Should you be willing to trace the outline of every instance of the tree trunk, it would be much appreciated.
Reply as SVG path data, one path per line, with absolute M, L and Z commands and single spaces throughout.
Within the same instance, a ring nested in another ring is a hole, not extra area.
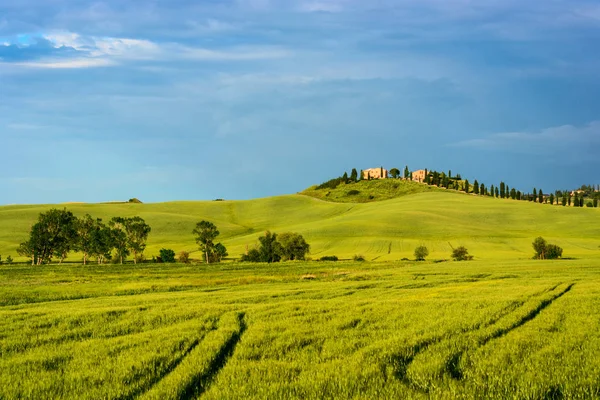
M 208 251 L 205 251 L 206 261 L 207 265 L 209 262 Z
M 137 252 L 134 251 L 134 263 L 136 266 L 137 262 Z

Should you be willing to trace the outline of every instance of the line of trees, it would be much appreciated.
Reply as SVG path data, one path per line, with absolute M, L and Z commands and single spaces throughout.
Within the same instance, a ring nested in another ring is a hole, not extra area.
M 20 244 L 16 252 L 21 256 L 30 258 L 32 265 L 40 265 L 50 263 L 54 258 L 59 259 L 59 264 L 65 260 L 70 252 L 79 252 L 83 254 L 83 265 L 87 264 L 89 259 L 94 258 L 101 264 L 114 258 L 122 264 L 131 253 L 135 264 L 142 259 L 148 236 L 152 228 L 139 216 L 128 218 L 114 217 L 106 225 L 100 218 L 94 218 L 87 214 L 81 218 L 77 218 L 72 212 L 67 210 L 52 209 L 39 215 L 38 220 L 31 228 L 28 240 Z

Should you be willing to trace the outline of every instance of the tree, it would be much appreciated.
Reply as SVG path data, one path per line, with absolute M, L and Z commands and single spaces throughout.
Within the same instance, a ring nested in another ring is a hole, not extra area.
M 464 189 L 465 193 L 469 193 L 470 185 L 468 180 L 469 179 L 465 180 L 464 185 Z
M 126 219 L 122 217 L 113 217 L 109 222 L 110 231 L 110 235 L 113 247 L 116 251 L 116 255 L 119 259 L 121 264 L 123 264 L 125 259 L 130 253 L 128 243 L 128 239 L 126 231 Z
M 362 169 L 358 178 L 359 182 L 360 181 L 364 179 L 364 172 Z
M 347 172 L 344 172 L 344 173 L 342 177 L 343 182 L 346 184 L 347 184 L 349 180 Z
M 477 195 L 479 195 L 479 188 L 480 190 L 479 184 L 477 180 L 475 180 L 473 184 L 473 193 Z
M 472 260 L 473 256 L 469 255 L 467 250 L 464 246 L 460 246 L 455 249 L 453 249 L 452 254 L 452 258 L 456 261 L 461 261 Z
M 539 192 L 539 202 L 540 204 L 544 202 L 544 195 L 542 189 L 540 189 Z
M 546 257 L 546 248 L 547 244 L 546 240 L 542 237 L 538 237 L 533 241 L 532 245 L 534 249 L 535 253 L 534 258 L 537 259 L 545 259 Z
M 411 177 L 411 176 L 408 166 L 405 166 L 404 173 L 404 178 L 406 179 L 410 179 Z
M 505 184 L 506 183 L 502 182 L 500 184 L 500 198 L 505 198 L 505 193 L 506 195 L 505 190 L 506 192 Z
M 206 263 L 210 263 L 210 254 L 214 252 L 215 248 L 215 244 L 214 241 L 220 233 L 217 228 L 214 224 L 208 221 L 203 220 L 197 224 L 195 228 L 192 233 L 196 235 L 196 242 L 205 256 Z
M 512 200 L 516 200 L 517 198 L 517 192 L 513 187 L 510 191 L 510 196 Z
M 228 253 L 226 247 L 220 242 L 215 245 L 213 254 L 212 255 L 212 259 L 211 261 L 217 262 L 221 262 L 222 259 L 228 256 Z
M 486 194 L 486 189 L 484 184 L 482 183 L 481 183 L 479 192 L 482 196 Z
M 11 265 L 13 262 L 13 260 L 11 256 L 9 256 L 11 255 L 7 256 L 5 263 L 6 261 L 6 264 Z
M 579 204 L 580 207 L 583 207 L 584 205 L 584 199 L 583 195 L 582 195 L 579 200 L 580 203 Z
M 36 223 L 32 226 L 28 241 L 20 244 L 17 254 L 32 258 L 32 265 L 40 265 L 51 261 L 54 256 L 59 257 L 61 264 L 74 245 L 76 234 L 76 218 L 71 212 L 66 210 L 51 209 L 45 213 L 40 214 Z
M 286 232 L 279 235 L 279 239 L 278 240 L 281 245 L 282 249 L 282 260 L 304 260 L 306 255 L 310 250 L 310 246 L 305 240 L 301 234 L 289 232 Z
M 252 249 L 247 252 L 247 254 L 242 255 L 241 260 L 243 262 L 261 262 L 261 256 L 260 252 L 256 249 Z
M 495 189 L 495 197 L 498 198 L 499 196 L 499 190 L 497 186 Z
M 594 198 L 593 201 L 593 207 L 596 208 L 598 207 L 598 198 Z
M 91 242 L 90 253 L 90 257 L 95 257 L 98 264 L 102 264 L 105 260 L 109 260 L 112 258 L 111 253 L 115 247 L 116 239 L 120 234 L 104 224 L 101 219 L 96 219 L 90 238 Z M 122 256 L 126 256 L 129 254 L 118 253 Z
M 567 199 L 565 195 L 563 194 L 561 201 L 562 202 L 562 206 L 566 206 L 567 203 Z
M 278 262 L 281 260 L 281 256 L 283 251 L 281 244 L 277 240 L 277 234 L 266 231 L 264 236 L 259 237 L 259 241 L 260 245 L 258 250 L 260 258 L 260 261 L 269 263 Z
M 358 174 L 356 169 L 354 167 L 351 172 L 350 179 L 353 182 L 357 182 L 358 180 Z
M 490 194 L 493 198 L 494 197 L 495 189 L 494 185 L 491 185 L 490 188 Z
M 567 200 L 568 206 L 571 206 L 572 200 L 572 196 L 569 194 L 568 193 Z
M 185 251 L 181 251 L 178 256 L 178 259 L 180 263 L 188 264 L 190 261 L 189 252 Z
M 90 253 L 92 249 L 93 244 L 92 240 L 93 232 L 96 226 L 96 222 L 88 213 L 83 218 L 77 219 L 76 226 L 77 239 L 75 249 L 83 254 L 83 264 L 86 265 Z
M 533 200 L 534 202 L 537 198 L 537 190 L 535 187 L 533 190 Z M 530 200 L 531 202 L 531 199 Z
M 553 206 L 554 202 L 554 195 L 552 192 L 549 196 L 549 200 L 550 204 L 552 204 Z
M 415 249 L 414 254 L 416 261 L 424 261 L 425 259 L 429 254 L 427 247 L 423 246 L 419 246 Z
M 391 177 L 395 179 L 396 179 L 400 176 L 400 172 L 399 169 L 395 168 L 391 168 L 389 172 Z
M 171 249 L 167 249 L 163 248 L 159 250 L 159 256 L 161 261 L 165 263 L 173 263 L 176 261 L 175 258 L 175 251 Z

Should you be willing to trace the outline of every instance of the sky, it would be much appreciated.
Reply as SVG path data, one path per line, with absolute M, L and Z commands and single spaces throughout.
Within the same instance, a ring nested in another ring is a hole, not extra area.
M 540 187 L 546 192 L 600 182 L 600 2 L 585 0 L 127 0 L 0 0 L 0 204 L 115 201 L 136 197 L 145 202 L 176 200 L 246 199 L 292 193 L 350 171 L 374 167 L 449 170 L 491 186 L 502 181 L 525 192 Z

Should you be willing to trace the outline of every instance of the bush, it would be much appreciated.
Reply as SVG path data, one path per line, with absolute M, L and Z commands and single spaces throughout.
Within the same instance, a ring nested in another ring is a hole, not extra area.
M 347 192 L 348 197 L 349 196 L 354 196 L 360 194 L 360 191 L 354 189 Z
M 424 246 L 419 246 L 415 249 L 414 253 L 416 261 L 424 261 L 425 259 L 429 254 L 428 249 Z
M 172 263 L 176 261 L 175 257 L 175 253 L 174 250 L 170 249 L 164 249 L 164 248 L 159 251 L 161 262 L 168 263 Z
M 548 244 L 546 248 L 546 258 L 549 259 L 558 259 L 562 257 L 563 249 L 560 247 L 554 244 Z
M 452 256 L 453 260 L 458 261 L 465 261 L 472 260 L 473 256 L 469 255 L 467 250 L 464 246 L 460 246 L 452 251 Z
M 241 256 L 241 261 L 244 262 L 260 262 L 261 260 L 261 256 L 260 252 L 256 249 L 252 249 L 248 251 L 248 253 Z
M 140 204 L 143 202 L 141 201 L 140 200 L 136 198 L 131 198 L 133 199 L 129 199 L 128 202 L 131 203 Z
M 341 183 L 345 183 L 345 179 L 341 177 L 337 178 L 335 178 L 321 184 L 316 187 L 316 189 L 334 189 L 338 187 Z
M 9 256 L 11 255 L 7 256 L 5 263 L 9 265 L 11 265 L 13 262 L 13 260 L 11 256 Z
M 321 261 L 338 261 L 338 257 L 334 255 L 332 256 L 324 256 L 319 259 Z
M 185 251 L 181 251 L 178 256 L 178 261 L 181 263 L 188 264 L 190 261 L 190 256 L 189 252 Z
M 586 207 L 591 208 L 595 207 L 594 206 L 592 201 L 588 201 L 586 205 Z
M 353 259 L 354 261 L 359 262 L 364 262 L 365 260 L 364 256 L 360 255 L 355 255 Z

